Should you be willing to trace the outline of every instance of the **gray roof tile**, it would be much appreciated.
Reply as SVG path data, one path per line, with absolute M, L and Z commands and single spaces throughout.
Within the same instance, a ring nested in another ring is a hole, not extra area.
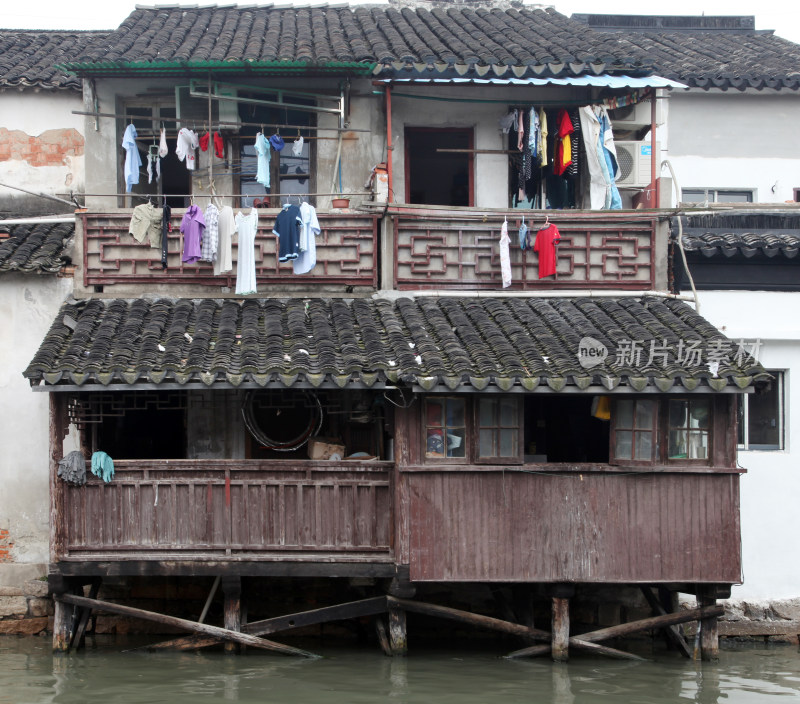
M 683 247 L 688 252 L 701 252 L 705 257 L 722 256 L 729 257 L 740 254 L 748 258 L 758 255 L 763 255 L 769 258 L 780 255 L 788 259 L 795 259 L 800 253 L 800 214 L 773 214 L 747 213 L 745 214 L 717 214 L 694 216 L 682 216 Z M 671 231 L 674 239 L 678 236 L 678 218 L 672 218 Z
M 370 385 L 376 381 L 434 388 L 482 387 L 491 383 L 507 389 L 516 384 L 525 389 L 572 386 L 610 389 L 651 385 L 719 390 L 730 384 L 738 388 L 767 381 L 764 369 L 753 360 L 735 357 L 735 346 L 684 302 L 657 298 L 463 298 L 258 300 L 88 300 L 64 305 L 24 374 L 33 382 L 72 384 L 189 382 L 227 384 L 333 383 L 344 380 Z M 679 340 L 709 346 L 720 343 L 731 353 L 715 378 L 705 363 L 691 367 L 676 357 Z M 576 353 L 583 337 L 591 337 L 608 348 L 608 358 L 597 367 L 583 368 Z M 643 351 L 641 360 L 623 359 L 619 353 L 628 340 L 636 340 Z M 648 361 L 651 340 L 673 351 L 667 360 Z
M 58 272 L 68 261 L 64 253 L 69 240 L 74 236 L 75 223 L 44 223 L 0 225 L 0 232 L 8 232 L 9 236 L 0 240 L 0 273 L 15 271 L 39 273 L 44 272 Z

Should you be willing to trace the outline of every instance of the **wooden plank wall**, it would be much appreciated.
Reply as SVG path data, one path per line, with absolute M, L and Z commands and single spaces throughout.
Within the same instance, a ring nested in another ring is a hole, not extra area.
M 403 473 L 401 480 L 407 487 L 410 522 L 410 574 L 413 581 L 640 582 L 699 582 L 738 583 L 741 576 L 738 474 L 710 473 L 537 473 L 507 469 L 503 471 L 460 472 L 434 471 Z
M 93 477 L 85 487 L 66 487 L 63 515 L 64 549 L 59 557 L 124 555 L 135 553 L 181 553 L 201 559 L 213 555 L 302 552 L 361 553 L 388 553 L 391 549 L 392 483 L 390 463 L 334 463 L 247 461 L 127 461 L 116 462 L 116 477 L 107 485 Z

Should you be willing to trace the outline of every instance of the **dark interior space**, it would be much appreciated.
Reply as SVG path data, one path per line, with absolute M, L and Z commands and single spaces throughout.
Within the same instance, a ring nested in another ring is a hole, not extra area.
M 470 169 L 472 153 L 452 153 L 436 151 L 442 149 L 472 149 L 472 129 L 461 129 L 405 128 L 408 202 L 416 204 L 459 206 L 467 206 L 472 205 Z
M 530 394 L 525 399 L 525 419 L 524 450 L 526 456 L 536 455 L 536 461 L 547 462 L 588 462 L 607 463 L 609 459 L 610 422 L 592 416 L 592 396 L 583 397 Z
M 107 414 L 97 426 L 97 438 L 96 449 L 104 451 L 115 459 L 180 459 L 186 457 L 186 445 L 185 408 L 163 408 L 150 408 L 127 409 L 116 414 Z

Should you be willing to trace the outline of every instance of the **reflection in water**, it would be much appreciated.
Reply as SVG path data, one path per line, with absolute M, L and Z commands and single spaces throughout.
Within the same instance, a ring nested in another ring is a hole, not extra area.
M 122 652 L 135 643 L 121 638 L 98 641 L 92 649 L 63 656 L 51 654 L 49 639 L 0 637 L 0 704 L 137 704 L 225 702 L 359 704 L 369 702 L 467 704 L 474 702 L 497 704 L 527 702 L 554 704 L 670 704 L 677 702 L 704 704 L 743 704 L 800 700 L 800 655 L 795 647 L 750 647 L 722 651 L 719 663 L 696 663 L 662 651 L 649 662 L 629 662 L 577 656 L 567 664 L 555 664 L 545 659 L 510 661 L 486 653 L 413 649 L 406 658 L 386 658 L 376 649 L 329 649 L 321 660 L 303 660 L 250 649 L 242 656 L 227 656 L 221 652 L 173 653 Z

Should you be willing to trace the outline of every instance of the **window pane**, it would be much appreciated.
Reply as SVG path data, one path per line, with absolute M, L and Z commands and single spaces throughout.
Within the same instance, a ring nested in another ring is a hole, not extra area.
M 447 457 L 452 457 L 461 458 L 465 457 L 465 443 L 464 441 L 465 431 L 462 429 L 449 432 L 446 434 L 447 442 Z
M 482 427 L 491 426 L 495 425 L 494 418 L 494 409 L 496 404 L 495 400 L 487 399 L 481 399 L 480 404 L 479 422 Z
M 669 424 L 670 428 L 682 428 L 687 426 L 687 413 L 688 401 L 678 400 L 669 402 Z
M 689 433 L 688 454 L 689 459 L 708 459 L 708 433 L 703 431 L 695 431 Z
M 444 457 L 444 432 L 440 429 L 430 429 L 427 431 L 426 450 L 426 457 Z
M 719 190 L 718 189 L 716 200 L 717 202 L 740 203 L 748 203 L 753 201 L 753 195 L 751 191 Z
M 636 432 L 636 459 L 647 460 L 652 459 L 652 432 Z
M 426 424 L 429 426 L 439 426 L 443 425 L 443 417 L 444 401 L 429 401 L 426 402 Z
M 465 404 L 463 400 L 455 399 L 448 399 L 446 404 L 447 410 L 447 425 L 451 427 L 456 426 L 462 427 L 465 425 L 464 418 L 464 412 Z
M 693 400 L 690 405 L 690 412 L 689 427 L 696 428 L 709 428 L 710 404 L 708 400 L 701 400 L 695 401 Z
M 616 405 L 616 415 L 615 424 L 617 428 L 633 428 L 633 401 L 627 400 L 622 401 L 618 401 Z
M 768 392 L 761 394 L 751 394 L 747 397 L 749 421 L 748 439 L 749 445 L 771 446 L 777 448 L 781 447 L 780 426 L 780 388 L 779 379 L 776 379 Z
M 670 459 L 685 459 L 687 456 L 687 433 L 683 430 L 677 430 L 671 429 L 669 432 L 669 438 L 668 455 Z
M 632 431 L 621 431 L 617 430 L 615 436 L 615 456 L 620 459 L 632 459 Z
M 704 202 L 707 198 L 705 190 L 689 189 L 683 189 L 682 192 L 681 198 L 683 202 Z
M 509 429 L 504 429 L 499 431 L 500 439 L 500 449 L 499 456 L 504 457 L 513 457 L 517 455 L 515 439 L 518 431 Z
M 655 402 L 640 400 L 636 402 L 635 409 L 636 425 L 637 429 L 645 429 L 652 428 L 653 424 L 653 418 L 655 406 Z
M 480 456 L 485 457 L 492 457 L 497 456 L 494 445 L 495 433 L 492 429 L 481 429 L 479 434 L 480 440 Z
M 518 425 L 516 417 L 517 404 L 516 400 L 508 399 L 504 399 L 500 401 L 500 425 L 504 427 L 515 427 Z

